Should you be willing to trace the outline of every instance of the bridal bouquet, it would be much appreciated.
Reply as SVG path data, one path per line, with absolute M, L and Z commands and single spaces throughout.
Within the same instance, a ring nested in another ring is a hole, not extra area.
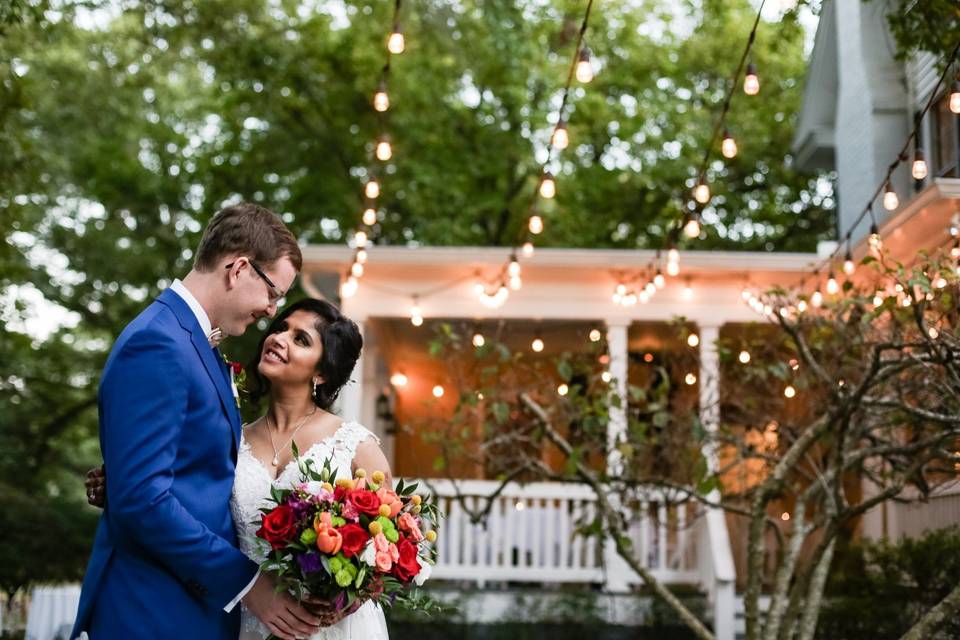
M 362 470 L 357 470 L 354 478 L 337 479 L 328 459 L 318 471 L 311 460 L 298 460 L 301 476 L 291 489 L 271 489 L 271 501 L 275 506 L 263 508 L 262 525 L 255 535 L 267 557 L 260 569 L 278 577 L 280 585 L 302 601 L 309 595 L 329 600 L 335 611 L 350 610 L 368 598 L 389 606 L 405 594 L 412 585 L 421 585 L 429 576 L 436 559 L 436 549 L 427 543 L 436 541 L 437 507 L 430 497 L 416 494 L 417 483 L 406 485 L 401 479 L 393 489 L 386 485 L 384 474 L 378 470 L 369 476 Z M 406 598 L 406 605 L 417 608 L 418 599 Z

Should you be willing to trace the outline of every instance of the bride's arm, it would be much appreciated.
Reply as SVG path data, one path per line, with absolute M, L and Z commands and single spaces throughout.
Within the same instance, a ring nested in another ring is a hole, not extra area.
M 352 471 L 363 468 L 367 473 L 367 477 L 371 476 L 373 472 L 380 471 L 384 473 L 386 477 L 384 485 L 391 489 L 393 481 L 389 463 L 380 447 L 374 438 L 370 437 L 364 440 L 357 446 L 352 464 Z

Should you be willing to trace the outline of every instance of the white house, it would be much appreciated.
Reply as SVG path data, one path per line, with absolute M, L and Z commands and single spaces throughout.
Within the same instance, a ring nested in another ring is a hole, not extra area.
M 926 52 L 904 61 L 895 60 L 895 45 L 885 18 L 888 3 L 853 0 L 824 0 L 808 74 L 803 104 L 793 146 L 799 167 L 835 170 L 837 178 L 838 238 L 845 239 L 849 231 L 856 253 L 865 254 L 864 240 L 872 223 L 868 215 L 856 223 L 931 98 L 933 106 L 920 122 L 917 144 L 908 147 L 906 159 L 894 173 L 891 182 L 899 203 L 889 211 L 878 197 L 873 208 L 881 232 L 894 257 L 905 262 L 918 251 L 944 246 L 960 223 L 960 118 L 948 108 L 956 69 L 937 90 L 940 74 L 937 58 Z M 871 537 L 917 535 L 928 529 L 960 524 L 960 482 L 937 491 L 929 502 L 885 504 L 864 518 L 863 534 Z M 923 179 L 915 180 L 912 171 L 915 149 L 921 149 L 929 171 Z

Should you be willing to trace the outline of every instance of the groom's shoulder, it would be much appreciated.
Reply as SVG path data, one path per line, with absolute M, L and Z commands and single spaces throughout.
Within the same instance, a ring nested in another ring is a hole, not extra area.
M 171 309 L 160 301 L 155 301 L 148 306 L 124 328 L 114 343 L 111 356 L 129 345 L 148 344 L 165 344 L 174 347 L 179 343 L 188 339 Z

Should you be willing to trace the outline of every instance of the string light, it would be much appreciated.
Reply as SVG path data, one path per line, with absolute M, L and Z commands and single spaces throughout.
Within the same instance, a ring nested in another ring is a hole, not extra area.
M 521 271 L 521 267 L 515 255 L 511 255 L 510 260 L 507 271 L 509 276 L 516 277 L 520 275 Z
M 667 272 L 672 278 L 678 275 L 680 270 L 679 263 L 679 252 L 676 248 L 671 246 L 668 250 L 667 257 Z
M 406 375 L 401 372 L 397 372 L 392 375 L 390 379 L 391 384 L 395 387 L 403 387 L 407 385 L 408 379 Z
M 377 222 L 377 217 L 376 210 L 372 207 L 367 207 L 364 211 L 362 218 L 363 223 L 368 226 L 372 226 Z
M 744 91 L 747 95 L 754 96 L 758 94 L 760 90 L 760 83 L 755 64 L 751 61 L 747 66 L 743 87 Z
M 382 79 L 373 98 L 373 107 L 378 112 L 385 112 L 389 109 L 390 103 L 386 88 L 385 82 Z
M 594 76 L 589 49 L 585 46 L 582 46 L 578 55 L 578 60 L 576 64 L 575 75 L 578 81 L 585 84 L 590 82 L 593 80 Z
M 545 171 L 539 188 L 539 192 L 542 197 L 548 199 L 554 198 L 556 194 L 556 186 L 554 178 L 551 172 Z
M 682 291 L 682 296 L 684 300 L 688 301 L 693 299 L 694 295 L 693 289 L 691 284 L 689 280 L 687 280 Z
M 364 270 L 363 264 L 359 262 L 354 262 L 351 267 L 351 271 L 352 275 L 358 278 L 363 276 Z
M 899 199 L 895 190 L 892 185 L 891 181 L 888 179 L 884 188 L 883 203 L 885 209 L 889 211 L 895 210 L 899 205 Z
M 823 300 L 823 296 L 818 287 L 814 292 L 811 297 L 811 303 L 814 307 L 818 308 L 822 306 Z
M 417 296 L 413 296 L 413 301 L 410 310 L 411 325 L 418 327 L 422 325 L 424 320 L 423 319 L 421 310 Z
M 367 233 L 363 230 L 357 230 L 354 236 L 354 242 L 357 247 L 363 247 L 367 244 L 368 240 Z
M 852 275 L 855 271 L 856 267 L 852 257 L 850 246 L 850 241 L 848 236 L 848 244 L 846 252 L 844 261 L 843 270 L 846 275 Z
M 750 353 L 746 350 L 742 350 L 739 354 L 738 359 L 740 363 L 745 364 L 749 363 L 751 359 Z
M 398 23 L 395 23 L 392 32 L 389 37 L 387 46 L 388 50 L 391 54 L 398 55 L 403 53 L 405 49 L 405 40 Z
M 380 187 L 379 183 L 375 177 L 371 177 L 369 181 L 365 184 L 365 193 L 366 197 L 372 200 L 377 198 L 380 194 Z
M 710 189 L 705 178 L 702 174 L 698 179 L 696 186 L 694 187 L 693 194 L 695 200 L 701 204 L 706 204 L 710 201 L 711 195 Z
M 871 224 L 870 234 L 868 238 L 868 244 L 875 253 L 879 253 L 882 249 L 883 243 L 878 231 L 877 224 Z
M 552 139 L 552 145 L 559 150 L 563 150 L 567 148 L 569 144 L 569 136 L 566 123 L 562 120 L 560 120 L 555 128 Z
M 698 214 L 695 212 L 690 214 L 684 226 L 684 234 L 688 237 L 692 239 L 699 237 L 701 230 Z
M 388 136 L 383 135 L 377 144 L 375 153 L 378 160 L 386 162 L 392 158 L 392 148 Z
M 956 80 L 949 97 L 949 108 L 952 113 L 956 114 L 960 114 L 960 80 Z
M 599 329 L 593 328 L 589 333 L 589 340 L 592 342 L 596 342 L 600 341 L 602 337 L 602 333 Z
M 543 341 L 539 334 L 536 335 L 531 344 L 532 350 L 537 353 L 542 352 L 545 346 Z
M 653 281 L 654 286 L 658 289 L 663 289 L 666 283 L 666 279 L 658 266 Z
M 840 288 L 838 283 L 832 270 L 829 273 L 826 287 L 827 293 L 831 295 L 835 295 L 839 292 Z
M 915 150 L 911 173 L 915 180 L 923 180 L 928 174 L 928 169 L 922 148 L 918 145 Z
M 521 289 L 522 285 L 522 279 L 518 276 L 511 276 L 508 282 L 510 289 L 516 291 Z
M 535 235 L 542 233 L 544 229 L 544 225 L 543 220 L 540 215 L 533 214 L 535 215 L 530 216 L 528 223 L 528 228 L 530 232 Z
M 601 373 L 601 378 L 603 382 L 608 383 L 612 380 L 612 375 L 609 371 L 605 371 Z
M 737 155 L 738 149 L 736 142 L 728 130 L 724 129 L 722 142 L 721 145 L 721 152 L 725 158 L 732 159 Z
M 557 393 L 561 396 L 565 396 L 568 394 L 569 388 L 567 384 L 563 383 L 561 383 L 557 388 Z
M 691 373 L 687 373 L 685 377 L 685 380 L 686 384 L 690 386 L 694 385 L 697 381 L 697 377 L 695 374 Z
M 358 287 L 358 283 L 357 278 L 351 275 L 341 284 L 340 291 L 341 298 L 349 298 L 356 294 Z
M 365 264 L 368 259 L 368 252 L 364 249 L 359 249 L 356 253 L 356 261 L 361 264 Z
M 687 342 L 688 346 L 692 347 L 696 347 L 699 345 L 700 341 L 698 334 L 692 333 L 687 337 Z
M 476 330 L 472 338 L 472 344 L 476 347 L 483 347 L 485 344 L 485 338 L 482 333 L 478 330 Z
M 792 385 L 787 385 L 784 390 L 784 396 L 789 399 L 796 396 L 796 388 Z
M 444 395 L 445 391 L 444 387 L 440 384 L 436 384 L 432 389 L 432 393 L 434 397 L 439 399 Z
M 874 296 L 872 300 L 873 305 L 876 307 L 882 306 L 884 300 L 883 291 L 877 291 Z
M 523 245 L 521 250 L 523 256 L 528 258 L 533 256 L 535 251 L 534 246 L 532 242 L 527 241 Z

